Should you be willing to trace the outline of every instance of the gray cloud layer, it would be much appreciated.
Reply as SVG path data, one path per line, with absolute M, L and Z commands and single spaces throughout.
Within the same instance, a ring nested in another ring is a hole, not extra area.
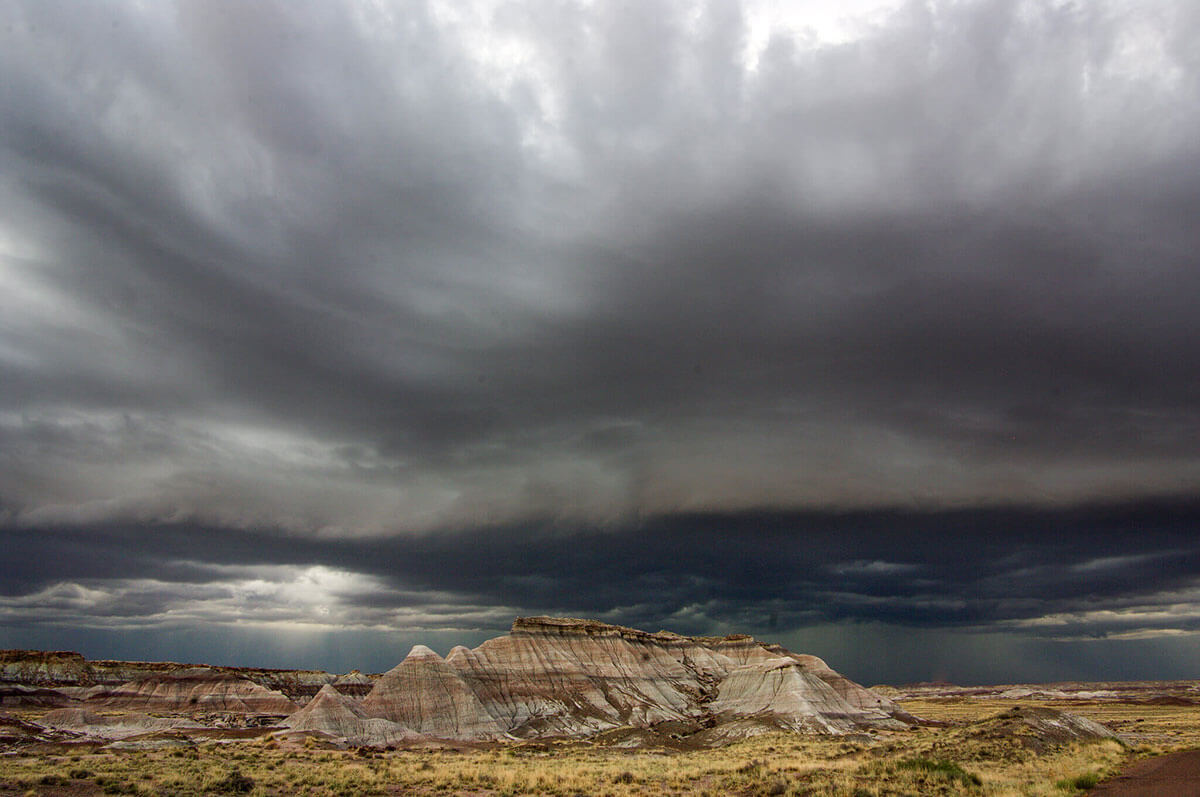
M 191 518 L 225 524 L 376 533 L 551 514 L 601 520 L 678 510 L 1070 500 L 1193 490 L 1200 475 L 1197 447 L 1200 148 L 1196 144 L 1200 16 L 1188 2 L 906 4 L 839 45 L 778 34 L 752 48 L 752 5 L 498 5 L 451 13 L 440 5 L 332 3 L 36 3 L 8 2 L 0 56 L 0 269 L 0 494 L 16 522 Z
M 908 2 L 854 23 L 838 42 L 794 26 L 766 31 L 758 3 L 285 2 L 0 0 L 0 514 L 0 618 L 9 630 L 50 635 L 83 625 L 129 638 L 242 626 L 309 633 L 494 633 L 516 612 L 562 611 L 681 631 L 843 629 L 867 622 L 1044 640 L 1192 636 L 1200 626 L 1194 501 L 1200 482 L 1200 50 L 1200 6 L 1189 2 Z
M 505 631 L 514 615 L 544 613 L 597 617 L 638 627 L 694 633 L 748 632 L 840 658 L 847 667 L 877 680 L 921 679 L 944 673 L 961 680 L 1093 677 L 1182 677 L 1176 645 L 1195 646 L 1200 633 L 1200 546 L 1195 537 L 1200 507 L 1194 500 L 1060 509 L 998 509 L 939 512 L 767 513 L 670 516 L 617 528 L 529 524 L 385 538 L 297 539 L 286 533 L 171 524 L 131 527 L 123 524 L 9 531 L 0 571 L 0 642 L 42 637 L 80 648 L 98 633 L 97 655 L 110 655 L 134 638 L 182 637 L 168 657 L 330 667 L 389 668 L 405 651 L 405 643 L 472 644 Z M 257 634 L 267 648 L 234 652 L 212 634 Z M 312 638 L 355 636 L 364 640 L 336 654 L 345 644 L 313 643 Z M 914 640 L 924 640 L 926 652 L 912 661 L 896 653 Z M 145 642 L 126 655 L 148 656 Z

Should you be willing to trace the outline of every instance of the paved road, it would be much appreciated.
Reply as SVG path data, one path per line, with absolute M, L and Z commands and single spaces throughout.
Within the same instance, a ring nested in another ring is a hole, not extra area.
M 1190 750 L 1157 757 L 1139 762 L 1120 774 L 1100 784 L 1089 793 L 1089 797 L 1197 797 L 1200 793 L 1200 750 Z

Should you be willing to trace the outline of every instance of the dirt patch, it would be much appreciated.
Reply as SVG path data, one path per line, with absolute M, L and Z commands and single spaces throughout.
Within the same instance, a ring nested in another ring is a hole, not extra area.
M 1200 793 L 1200 750 L 1189 750 L 1156 757 L 1136 763 L 1117 776 L 1100 784 L 1089 793 L 1089 797 L 1193 797 Z

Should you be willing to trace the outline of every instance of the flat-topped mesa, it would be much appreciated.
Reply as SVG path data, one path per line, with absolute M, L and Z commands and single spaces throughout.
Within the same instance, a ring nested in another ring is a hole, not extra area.
M 282 692 L 290 699 L 302 702 L 312 697 L 324 684 L 338 681 L 338 676 L 322 671 L 243 667 L 216 667 L 167 661 L 86 660 L 80 653 L 69 651 L 0 650 L 0 683 L 65 689 L 74 698 L 82 695 L 71 693 L 93 687 L 115 687 L 139 679 L 169 675 L 202 666 L 250 680 L 270 690 Z M 348 684 L 347 688 L 364 695 L 370 684 L 366 683 Z
M 896 704 L 840 676 L 815 657 L 799 655 L 740 634 L 722 637 L 687 637 L 666 630 L 653 633 L 592 620 L 548 617 L 517 617 L 509 634 L 489 640 L 472 650 L 458 646 L 444 659 L 424 646 L 417 646 L 402 663 L 377 681 L 363 703 L 363 710 L 430 736 L 454 739 L 584 737 L 623 727 L 651 729 L 668 722 L 674 734 L 700 733 L 714 724 L 725 723 L 725 733 L 711 735 L 720 742 L 771 729 L 842 733 L 860 730 L 903 727 Z
M 608 637 L 618 637 L 629 640 L 659 642 L 669 642 L 686 638 L 668 631 L 661 631 L 654 633 L 594 620 L 540 616 L 515 618 L 511 628 L 510 635 L 580 636 L 597 638 Z

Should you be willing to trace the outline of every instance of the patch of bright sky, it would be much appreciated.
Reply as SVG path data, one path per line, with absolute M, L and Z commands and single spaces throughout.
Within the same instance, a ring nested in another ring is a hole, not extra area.
M 787 34 L 799 45 L 820 46 L 844 44 L 865 37 L 875 24 L 904 4 L 899 0 L 843 0 L 834 4 L 824 0 L 752 0 L 744 5 L 747 27 L 744 61 L 747 68 L 754 69 L 772 36 Z
M 547 70 L 539 68 L 537 45 L 522 36 L 520 31 L 498 25 L 497 21 L 506 4 L 505 0 L 478 0 L 466 3 L 455 0 L 432 0 L 430 7 L 433 17 L 463 43 L 468 54 L 477 64 L 481 78 L 504 93 L 520 84 L 535 97 L 542 124 L 528 126 L 525 134 L 527 145 L 541 152 L 547 161 L 570 167 L 570 154 L 551 132 L 561 119 L 560 101 L 549 81 Z M 867 35 L 873 26 L 903 4 L 902 0 L 843 0 L 835 4 L 822 0 L 749 0 L 741 5 L 747 27 L 742 60 L 747 70 L 753 70 L 773 36 L 787 35 L 801 48 L 847 43 Z M 592 3 L 582 0 L 577 7 L 587 9 Z M 702 8 L 695 4 L 693 16 Z M 652 13 L 649 6 L 644 13 Z
M 52 318 L 61 325 L 65 314 L 69 315 L 72 309 L 60 292 L 53 290 L 36 278 L 35 266 L 42 253 L 34 243 L 11 228 L 0 226 L 0 320 L 0 356 L 20 357 L 22 352 L 5 348 L 2 334 L 6 327 L 14 326 L 19 321 L 31 321 L 44 322 L 48 318 Z

